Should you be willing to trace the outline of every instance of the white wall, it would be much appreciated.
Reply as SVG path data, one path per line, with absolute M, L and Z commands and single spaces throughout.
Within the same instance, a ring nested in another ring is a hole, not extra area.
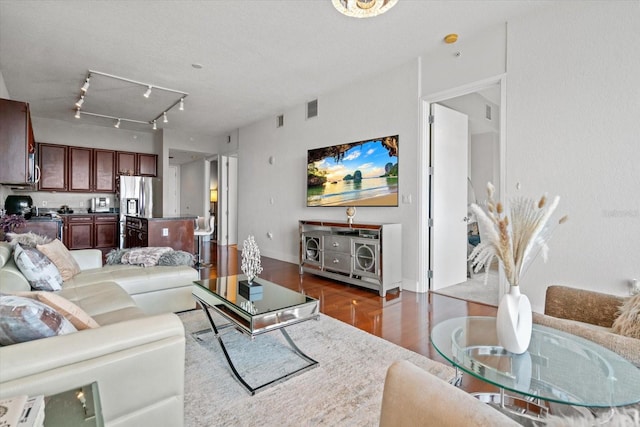
M 523 282 L 523 291 L 530 296 L 535 309 L 543 307 L 544 289 L 551 284 L 562 284 L 616 294 L 628 294 L 627 280 L 640 277 L 640 56 L 637 51 L 640 44 L 640 10 L 638 2 L 557 2 L 554 8 L 508 23 L 507 188 L 510 195 L 516 194 L 515 185 L 521 183 L 520 193 L 537 197 L 544 192 L 561 195 L 560 212 L 570 214 L 569 222 L 557 229 L 550 243 L 549 262 L 545 265 L 539 259 L 532 265 Z
M 297 220 L 302 219 L 323 219 L 346 220 L 345 207 L 306 208 L 306 158 L 308 149 L 390 135 L 399 134 L 399 194 L 417 196 L 417 161 L 416 156 L 418 140 L 418 60 L 395 67 L 380 75 L 364 77 L 345 88 L 318 97 L 318 117 L 306 120 L 304 104 L 285 111 L 284 127 L 276 128 L 275 115 L 239 130 L 239 243 L 250 234 L 254 235 L 263 255 L 297 263 L 299 243 Z M 417 236 L 415 232 L 417 209 L 415 203 L 391 207 L 357 207 L 356 220 L 362 221 L 403 223 L 403 275 L 407 289 L 415 289 L 417 277 Z M 271 155 L 276 161 L 271 165 L 268 160 Z M 273 233 L 273 240 L 267 238 L 269 232 Z
M 206 216 L 209 210 L 208 196 L 209 182 L 209 161 L 202 159 L 181 165 L 180 170 L 180 202 L 179 213 L 187 215 Z

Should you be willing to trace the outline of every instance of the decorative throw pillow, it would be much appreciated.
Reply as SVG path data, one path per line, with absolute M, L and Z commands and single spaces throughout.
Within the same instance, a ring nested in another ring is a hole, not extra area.
M 633 338 L 640 339 L 640 294 L 637 294 L 629 298 L 622 304 L 619 310 L 619 316 L 614 321 L 612 327 L 612 332 L 622 335 L 628 336 Z
M 0 345 L 4 346 L 43 338 L 75 332 L 76 328 L 61 314 L 50 307 L 38 301 L 14 295 L 0 295 Z
M 175 266 L 182 265 L 193 266 L 194 262 L 194 257 L 191 253 L 184 251 L 171 251 L 162 254 L 158 260 L 157 265 L 166 266 Z
M 32 248 L 24 248 L 19 244 L 17 244 L 14 251 L 14 259 L 17 267 L 25 277 L 33 290 L 52 291 L 61 290 L 62 278 L 58 269 L 46 256 L 36 249 Z
M 113 264 L 122 264 L 121 258 L 131 249 L 112 249 L 106 256 L 106 264 L 112 265 Z
M 6 235 L 9 239 L 12 246 L 19 244 L 25 248 L 34 248 L 38 245 L 46 244 L 52 241 L 52 239 L 48 237 L 39 235 L 32 232 L 17 234 L 19 233 L 7 233 Z
M 122 256 L 121 261 L 122 264 L 140 265 L 144 267 L 148 267 L 156 265 L 161 255 L 172 250 L 170 247 L 142 247 L 138 248 L 133 248 Z
M 80 267 L 67 248 L 63 245 L 61 241 L 57 239 L 43 245 L 36 245 L 37 249 L 47 256 L 57 267 L 64 281 L 67 281 L 80 272 Z
M 34 299 L 52 308 L 64 316 L 77 330 L 81 330 L 100 327 L 100 325 L 81 308 L 72 302 L 55 293 L 49 292 L 22 292 L 15 295 L 33 299 Z

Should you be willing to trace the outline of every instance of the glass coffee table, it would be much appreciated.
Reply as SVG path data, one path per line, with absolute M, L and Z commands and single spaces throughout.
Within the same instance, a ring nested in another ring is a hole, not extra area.
M 512 410 L 519 414 L 523 413 L 521 402 L 535 406 L 530 412 L 544 417 L 548 401 L 585 408 L 614 408 L 640 402 L 640 370 L 621 356 L 593 342 L 556 329 L 534 324 L 529 349 L 520 356 L 504 350 L 498 343 L 495 317 L 462 317 L 446 320 L 436 325 L 431 332 L 431 341 L 436 350 L 456 368 L 499 388 L 500 393 L 476 393 L 481 400 L 499 405 L 501 409 Z M 505 389 L 524 396 L 520 402 L 513 401 L 519 399 L 504 394 Z
M 297 347 L 284 327 L 319 317 L 319 303 L 316 299 L 260 278 L 253 279 L 255 285 L 248 289 L 245 275 L 236 275 L 214 279 L 195 281 L 193 286 L 192 293 L 206 315 L 212 329 L 197 332 L 196 335 L 213 331 L 229 365 L 235 377 L 247 390 L 252 395 L 267 387 L 283 381 L 317 366 L 318 362 L 305 354 Z M 230 326 L 253 338 L 262 334 L 277 330 L 281 332 L 292 351 L 306 362 L 304 366 L 259 386 L 250 386 L 237 370 L 222 339 L 220 330 Z M 225 318 L 228 322 L 220 326 L 216 325 L 209 309 Z

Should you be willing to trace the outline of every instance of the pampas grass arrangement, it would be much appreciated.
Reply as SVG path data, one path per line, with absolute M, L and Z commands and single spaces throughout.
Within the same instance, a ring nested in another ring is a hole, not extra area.
M 478 221 L 486 232 L 482 234 L 481 241 L 470 254 L 469 258 L 476 273 L 482 268 L 489 265 L 496 256 L 502 264 L 508 283 L 513 286 L 518 285 L 525 266 L 540 252 L 546 263 L 548 252 L 547 242 L 552 233 L 548 226 L 549 220 L 559 204 L 559 196 L 555 197 L 550 204 L 544 195 L 537 201 L 530 198 L 519 197 L 512 200 L 509 207 L 509 214 L 505 213 L 505 209 L 501 203 L 494 200 L 495 187 L 488 182 L 487 189 L 489 199 L 486 211 L 476 204 L 471 205 L 472 212 L 476 215 Z M 559 220 L 559 224 L 563 223 L 568 219 L 566 215 Z

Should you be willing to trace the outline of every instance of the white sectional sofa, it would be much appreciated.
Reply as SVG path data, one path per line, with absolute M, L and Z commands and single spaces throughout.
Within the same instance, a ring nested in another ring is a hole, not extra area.
M 97 382 L 105 426 L 131 426 L 156 425 L 183 426 L 185 341 L 183 324 L 173 312 L 195 307 L 190 291 L 191 283 L 199 277 L 197 271 L 187 266 L 171 267 L 159 266 L 147 268 L 121 265 L 101 266 L 101 252 L 96 250 L 71 251 L 82 271 L 62 286 L 62 290 L 55 292 L 79 306 L 98 323 L 100 327 L 0 347 L 0 398 L 24 394 L 41 394 L 50 395 L 91 383 Z M 8 244 L 0 241 L 0 292 L 7 293 L 30 290 L 29 284 L 16 267 Z

